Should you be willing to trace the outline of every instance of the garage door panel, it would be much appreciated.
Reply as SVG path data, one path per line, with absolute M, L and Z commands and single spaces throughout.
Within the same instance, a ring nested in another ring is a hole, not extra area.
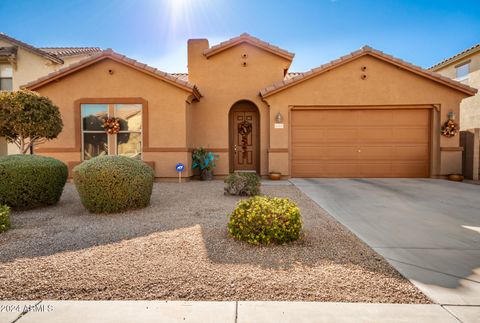
M 292 146 L 291 152 L 292 168 L 292 175 L 298 177 L 428 177 L 429 171 L 430 131 L 429 122 L 429 110 L 425 109 L 403 108 L 399 109 L 390 109 L 298 110 L 292 112 L 291 138 Z
M 368 163 L 366 164 L 359 164 L 359 177 L 372 177 L 377 178 L 386 177 L 390 177 L 392 173 L 392 167 L 393 167 L 391 163 Z
M 393 114 L 393 121 L 394 121 L 393 125 L 398 126 L 402 125 L 411 126 L 423 126 L 428 125 L 429 121 L 429 111 L 425 109 L 411 109 L 407 110 L 401 109 L 403 110 L 392 110 Z
M 354 163 L 344 163 L 338 162 L 340 163 L 328 163 L 325 165 L 326 169 L 326 176 L 324 177 L 356 177 L 358 173 L 358 168 L 359 168 L 358 164 Z
M 296 127 L 293 129 L 292 127 L 292 132 L 295 132 L 295 137 L 293 141 L 292 139 L 292 144 L 314 144 L 318 143 L 323 142 L 325 137 L 326 129 L 322 128 L 304 128 Z
M 322 125 L 326 126 L 337 125 L 342 125 L 344 126 L 349 125 L 353 126 L 357 124 L 356 119 L 352 119 L 349 115 L 348 110 L 327 110 L 331 113 L 325 114 L 317 114 L 318 110 L 302 110 L 300 114 L 295 111 L 292 115 L 292 125 L 299 126 L 317 126 Z M 347 118 L 350 117 L 350 119 Z
M 310 162 L 300 162 L 292 161 L 292 165 L 296 170 L 298 175 L 296 176 L 301 177 L 328 177 L 328 175 L 326 171 L 326 165 L 327 164 L 318 162 L 314 163 Z
M 359 160 L 370 160 L 385 161 L 391 161 L 394 153 L 394 147 L 390 146 L 375 146 L 377 147 L 371 146 L 367 147 L 363 146 L 360 146 L 356 153 L 358 161 Z
M 405 163 L 397 162 L 393 164 L 392 177 L 406 178 L 415 177 L 428 177 L 428 164 L 424 162 L 419 162 L 417 163 L 413 162 Z
M 392 128 L 388 127 L 380 127 L 370 128 L 364 127 L 366 128 L 362 128 L 358 131 L 358 135 L 357 140 L 360 142 L 377 143 L 381 143 L 390 142 L 393 134 L 394 132 Z
M 328 147 L 325 151 L 325 156 L 329 159 L 333 159 L 341 161 L 342 159 L 345 160 L 356 160 L 358 157 L 358 150 L 356 147 L 348 146 L 328 146 Z
M 326 158 L 326 154 L 327 148 L 325 147 L 298 146 L 294 146 L 292 149 L 292 156 L 295 156 L 293 160 L 305 160 L 303 161 L 315 160 L 315 161 L 324 159 Z
M 381 124 L 392 124 L 394 116 L 391 110 L 380 110 L 358 110 L 355 116 L 356 122 L 357 120 L 357 125 L 366 126 L 371 126 L 375 127 Z
M 393 152 L 393 160 L 399 160 L 403 161 L 407 160 L 418 161 L 428 161 L 429 149 L 428 145 L 421 145 L 417 146 L 412 146 L 394 147 Z
M 325 130 L 325 138 L 323 138 L 324 141 L 330 143 L 350 143 L 355 140 L 358 136 L 358 132 L 359 132 L 357 128 L 347 127 L 340 127 L 336 128 L 330 127 Z
M 428 127 L 404 127 L 394 128 L 392 137 L 393 141 L 401 143 L 428 143 Z

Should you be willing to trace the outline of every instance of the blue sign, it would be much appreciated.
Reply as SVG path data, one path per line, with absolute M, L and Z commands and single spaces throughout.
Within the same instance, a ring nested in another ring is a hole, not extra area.
M 183 172 L 183 171 L 185 168 L 184 164 L 180 163 L 177 163 L 176 166 L 176 171 L 180 173 Z

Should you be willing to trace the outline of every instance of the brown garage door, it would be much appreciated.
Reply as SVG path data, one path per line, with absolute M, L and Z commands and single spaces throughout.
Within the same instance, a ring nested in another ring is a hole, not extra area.
M 327 110 L 323 109 L 297 110 L 292 110 L 291 131 L 291 146 L 292 176 L 298 177 L 429 177 L 429 109 L 405 109 L 337 109 Z

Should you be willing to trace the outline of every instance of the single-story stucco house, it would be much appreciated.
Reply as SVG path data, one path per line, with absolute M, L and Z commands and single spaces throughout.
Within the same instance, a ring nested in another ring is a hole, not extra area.
M 59 138 L 36 148 L 35 153 L 54 157 L 67 163 L 70 168 L 86 159 L 102 154 L 120 154 L 140 158 L 154 167 L 157 178 L 176 177 L 175 164 L 181 162 L 187 165 L 184 176 L 192 176 L 191 153 L 194 148 L 203 146 L 219 155 L 215 175 L 224 175 L 237 170 L 257 171 L 261 176 L 275 170 L 287 177 L 441 177 L 453 173 L 461 173 L 461 149 L 458 136 L 446 137 L 441 135 L 441 127 L 448 119 L 459 115 L 460 101 L 476 93 L 476 89 L 370 48 L 366 47 L 305 73 L 287 73 L 295 55 L 245 33 L 211 48 L 207 39 L 192 39 L 188 41 L 188 74 L 168 74 L 109 50 L 104 51 L 24 86 L 49 97 L 60 107 L 65 127 Z M 106 116 L 119 118 L 122 128 L 118 134 L 107 134 L 101 125 Z

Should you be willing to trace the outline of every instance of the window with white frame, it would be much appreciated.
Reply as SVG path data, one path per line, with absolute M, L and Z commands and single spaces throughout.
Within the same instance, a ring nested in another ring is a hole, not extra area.
M 468 78 L 468 75 L 470 71 L 470 61 L 468 61 L 458 65 L 455 67 L 456 71 L 456 79 L 460 81 L 465 80 Z
M 0 90 L 5 91 L 12 91 L 13 89 L 13 70 L 10 64 L 0 64 Z
M 138 159 L 142 159 L 142 104 L 81 104 L 82 134 L 82 159 L 87 160 L 97 156 L 112 154 L 126 156 Z M 103 127 L 104 120 L 111 117 L 116 118 L 120 125 L 120 131 L 115 134 L 108 134 Z

